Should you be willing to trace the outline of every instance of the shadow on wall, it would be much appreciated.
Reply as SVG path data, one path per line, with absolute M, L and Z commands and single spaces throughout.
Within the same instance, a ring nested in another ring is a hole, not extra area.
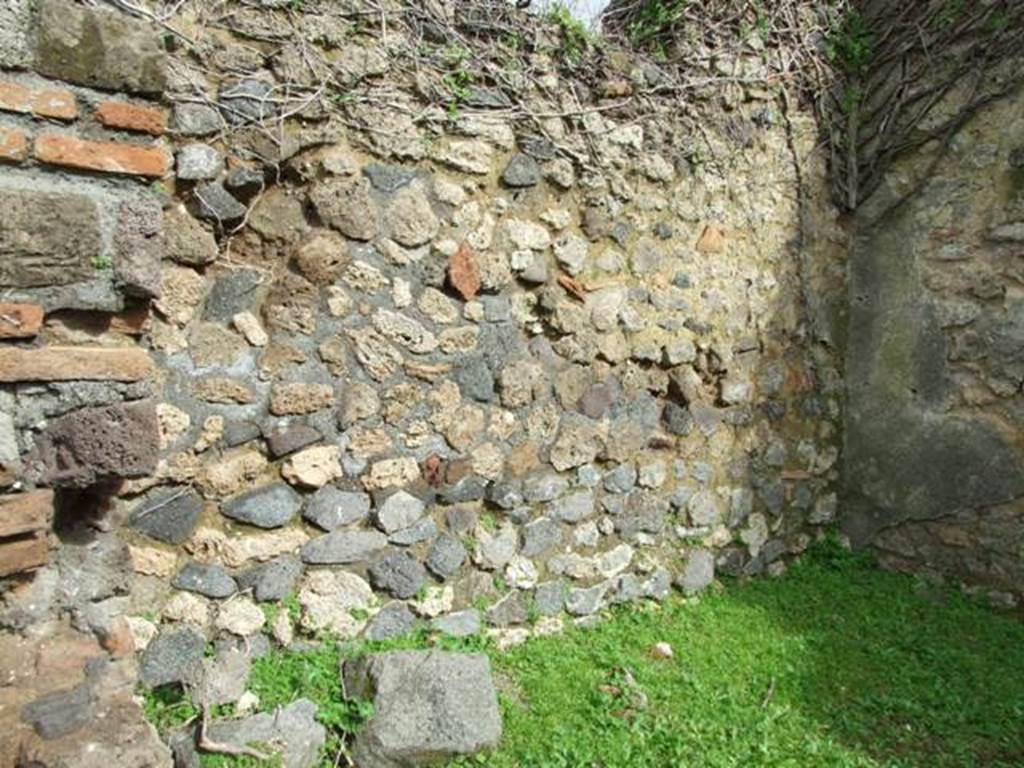
M 876 546 L 885 565 L 929 570 L 1006 593 L 1024 593 L 1024 443 L 1021 438 L 1024 421 L 1024 285 L 1024 189 L 1015 160 L 1024 141 L 1024 100 L 1020 93 L 979 115 L 954 138 L 934 173 L 909 199 L 899 201 L 908 179 L 925 180 L 935 148 L 905 158 L 892 170 L 889 182 L 863 207 L 850 267 L 851 312 L 846 364 L 847 404 L 845 431 L 844 527 L 856 544 Z

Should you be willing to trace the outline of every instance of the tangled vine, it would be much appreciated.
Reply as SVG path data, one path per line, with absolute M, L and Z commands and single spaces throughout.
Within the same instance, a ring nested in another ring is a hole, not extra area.
M 791 84 L 815 107 L 822 124 L 829 153 L 835 203 L 852 212 L 881 184 L 888 166 L 899 154 L 934 140 L 947 141 L 978 109 L 1024 83 L 1024 4 L 1018 0 L 834 0 L 826 2 L 802 0 L 615 0 L 603 16 L 607 31 L 648 50 L 673 66 L 684 69 L 706 66 L 752 43 L 777 54 L 765 58 L 773 67 L 768 79 Z

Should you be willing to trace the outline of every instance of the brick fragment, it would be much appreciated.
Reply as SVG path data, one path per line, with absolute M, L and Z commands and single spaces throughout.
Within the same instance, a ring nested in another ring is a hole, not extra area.
M 48 347 L 37 349 L 6 348 L 0 348 L 0 382 L 97 380 L 130 382 L 146 379 L 152 372 L 152 362 L 145 350 L 132 348 Z
M 105 127 L 145 133 L 156 136 L 164 135 L 167 127 L 167 118 L 166 111 L 160 108 L 136 105 L 123 102 L 111 101 L 104 101 L 97 106 L 95 114 L 100 123 Z
M 54 492 L 48 489 L 0 497 L 0 538 L 17 536 L 49 529 L 53 514 Z
M 11 81 L 0 81 L 0 110 L 34 115 L 40 117 L 70 121 L 76 119 L 78 115 L 77 101 L 70 91 L 63 89 L 31 89 Z
M 0 127 L 0 161 L 17 162 L 23 162 L 28 156 L 28 141 L 25 133 L 19 130 Z
M 696 248 L 699 252 L 706 253 L 720 253 L 725 250 L 726 240 L 726 236 L 724 231 L 717 227 L 709 225 L 705 228 L 697 242 Z
M 45 565 L 48 561 L 49 545 L 45 536 L 26 539 L 17 539 L 6 542 L 0 541 L 0 578 L 37 569 Z
M 64 135 L 48 133 L 41 136 L 35 141 L 34 157 L 44 163 L 79 169 L 138 176 L 161 177 L 167 173 L 170 159 L 162 149 L 112 142 L 97 142 L 87 141 Z
M 41 305 L 17 303 L 0 303 L 0 338 L 30 338 L 37 335 L 41 327 L 44 315 L 44 311 Z

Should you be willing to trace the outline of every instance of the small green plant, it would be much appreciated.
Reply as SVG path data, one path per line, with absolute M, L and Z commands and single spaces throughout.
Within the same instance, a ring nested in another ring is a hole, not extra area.
M 583 22 L 575 18 L 567 6 L 561 3 L 555 3 L 549 11 L 549 18 L 559 27 L 561 35 L 560 54 L 571 63 L 576 63 L 580 60 L 592 41 L 591 36 Z
M 629 37 L 635 46 L 665 55 L 665 40 L 671 37 L 690 0 L 644 0 L 629 28 Z
M 469 97 L 472 86 L 475 80 L 473 73 L 467 67 L 470 57 L 470 51 L 462 46 L 452 45 L 444 49 L 442 57 L 448 71 L 442 78 L 443 83 L 448 91 L 449 96 L 448 107 L 448 114 L 449 120 L 455 120 L 461 106 Z
M 849 77 L 862 77 L 866 75 L 874 54 L 873 49 L 873 36 L 864 17 L 856 11 L 851 11 L 827 38 L 825 52 L 829 61 Z
M 479 519 L 479 523 L 483 530 L 489 533 L 494 533 L 498 527 L 497 519 L 492 512 L 486 511 L 480 514 Z
M 109 254 L 99 254 L 92 257 L 92 266 L 97 270 L 107 270 L 111 269 L 113 265 L 112 258 Z
M 191 701 L 184 689 L 178 685 L 167 685 L 148 690 L 143 697 L 143 710 L 148 720 L 162 733 L 178 728 L 195 719 L 200 713 Z

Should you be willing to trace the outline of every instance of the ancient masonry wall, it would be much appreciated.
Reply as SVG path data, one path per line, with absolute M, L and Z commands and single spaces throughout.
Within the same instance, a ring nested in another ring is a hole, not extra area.
M 211 20 L 189 2 L 168 25 L 107 9 L 56 0 L 14 1 L 0 9 L 0 520 L 0 625 L 25 637 L 67 637 L 82 658 L 139 659 L 143 685 L 181 682 L 231 663 L 244 684 L 245 663 L 220 652 L 258 653 L 318 632 L 385 639 L 424 625 L 444 634 L 491 632 L 503 645 L 594 617 L 610 604 L 705 589 L 717 574 L 779 574 L 835 517 L 841 385 L 835 355 L 843 308 L 817 297 L 843 297 L 844 235 L 829 210 L 813 120 L 760 89 L 731 85 L 714 93 L 701 120 L 680 119 L 673 99 L 647 98 L 645 111 L 624 108 L 634 93 L 658 91 L 658 71 L 621 58 L 616 76 L 590 86 L 562 75 L 556 51 L 535 54 L 513 85 L 528 115 L 487 82 L 463 89 L 454 105 L 438 94 L 445 82 L 405 66 L 412 41 L 399 24 L 370 28 L 351 15 L 268 2 Z M 77 737 L 73 729 L 46 732 L 46 706 L 30 718 L 7 706 L 11 739 L 41 764 Z M 7 646 L 21 701 L 48 691 L 41 651 Z M 260 606 L 282 602 L 298 609 L 267 612 Z M 82 678 L 64 669 L 61 687 Z
M 1024 588 L 1024 255 L 1024 97 L 1018 92 L 980 112 L 943 147 L 936 142 L 900 160 L 887 175 L 885 185 L 858 211 L 858 237 L 850 262 L 851 330 L 847 352 L 847 398 L 843 522 L 857 544 L 871 543 L 885 565 L 914 572 L 924 572 L 984 590 L 1002 604 L 1017 605 Z

